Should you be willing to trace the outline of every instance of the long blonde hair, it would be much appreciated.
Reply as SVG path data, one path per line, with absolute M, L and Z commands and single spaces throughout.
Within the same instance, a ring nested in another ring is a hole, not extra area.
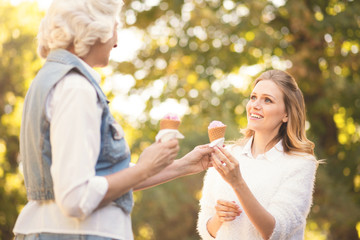
M 254 86 L 259 82 L 263 80 L 271 80 L 279 87 L 282 92 L 284 97 L 285 109 L 288 116 L 288 121 L 282 124 L 277 135 L 274 138 L 269 144 L 278 142 L 279 140 L 283 140 L 282 142 L 285 153 L 292 153 L 299 152 L 314 155 L 314 143 L 307 139 L 305 129 L 306 115 L 304 97 L 295 80 L 290 74 L 280 70 L 270 70 L 261 74 L 255 81 Z M 249 129 L 244 129 L 244 141 L 254 135 L 254 131 Z

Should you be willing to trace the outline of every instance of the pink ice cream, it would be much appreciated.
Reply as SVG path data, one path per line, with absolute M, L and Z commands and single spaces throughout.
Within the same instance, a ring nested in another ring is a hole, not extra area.
M 225 131 L 227 126 L 220 121 L 213 121 L 209 124 L 208 129 L 208 134 L 210 142 L 212 142 L 215 140 L 224 138 L 225 134 Z
M 208 129 L 219 127 L 220 127 L 227 126 L 225 125 L 220 121 L 215 121 L 217 120 L 213 121 L 209 124 Z
M 180 121 L 180 117 L 179 119 L 178 115 L 170 113 L 166 114 L 162 119 L 166 119 L 171 120 Z

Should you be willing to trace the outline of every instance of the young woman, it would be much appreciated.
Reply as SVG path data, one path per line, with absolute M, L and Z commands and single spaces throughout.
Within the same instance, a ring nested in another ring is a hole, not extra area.
M 122 3 L 120 0 L 54 0 L 42 22 L 38 36 L 40 56 L 48 59 L 33 81 L 25 98 L 20 138 L 20 152 L 23 165 L 26 189 L 29 201 L 20 214 L 14 227 L 15 239 L 89 239 L 93 240 L 106 239 L 119 239 L 126 240 L 133 239 L 130 214 L 133 206 L 132 191 L 149 187 L 182 176 L 202 171 L 209 161 L 209 154 L 212 150 L 206 146 L 199 146 L 178 161 L 174 161 L 179 149 L 178 141 L 174 140 L 164 143 L 158 142 L 145 149 L 135 166 L 129 168 L 130 152 L 124 137 L 124 131 L 110 113 L 107 100 L 99 85 L 100 77 L 92 68 L 106 66 L 109 60 L 110 50 L 117 45 L 116 18 Z
M 198 220 L 198 231 L 203 239 L 242 240 L 271 239 L 275 240 L 290 239 L 297 240 L 303 238 L 306 221 L 311 205 L 316 171 L 318 163 L 314 156 L 314 144 L 306 138 L 305 129 L 305 108 L 303 96 L 293 77 L 285 72 L 277 70 L 271 70 L 264 73 L 255 81 L 255 85 L 246 108 L 247 112 L 248 125 L 243 139 L 232 145 L 222 148 L 217 147 L 211 157 L 214 168 L 208 170 L 204 180 L 203 193 L 200 203 L 201 208 Z

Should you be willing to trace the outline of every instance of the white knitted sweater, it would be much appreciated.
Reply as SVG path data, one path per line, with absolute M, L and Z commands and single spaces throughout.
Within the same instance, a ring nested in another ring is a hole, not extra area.
M 276 224 L 270 240 L 296 240 L 303 239 L 307 216 L 310 210 L 312 202 L 312 196 L 316 171 L 318 165 L 316 160 L 313 155 L 305 154 L 289 155 L 284 153 L 281 141 L 264 155 L 259 155 L 255 160 L 251 154 L 251 144 L 252 140 L 251 138 L 245 146 L 232 145 L 227 147 L 230 152 L 240 163 L 240 170 L 245 181 L 253 194 L 265 209 L 275 218 Z M 215 207 L 217 199 L 222 199 L 236 202 L 241 206 L 232 188 L 221 176 L 214 168 L 210 168 L 205 175 L 197 227 L 200 236 L 205 240 L 213 240 L 206 227 L 207 222 L 215 213 Z M 253 240 L 262 239 L 261 235 L 255 228 L 244 211 L 233 221 L 224 223 L 217 233 L 216 239 L 223 240 Z

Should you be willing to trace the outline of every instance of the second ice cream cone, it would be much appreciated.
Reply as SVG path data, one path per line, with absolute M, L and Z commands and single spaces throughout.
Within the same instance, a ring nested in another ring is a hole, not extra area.
M 217 127 L 212 128 L 208 129 L 208 134 L 210 141 L 211 142 L 215 140 L 220 138 L 224 138 L 225 135 L 226 125 L 225 126 Z

